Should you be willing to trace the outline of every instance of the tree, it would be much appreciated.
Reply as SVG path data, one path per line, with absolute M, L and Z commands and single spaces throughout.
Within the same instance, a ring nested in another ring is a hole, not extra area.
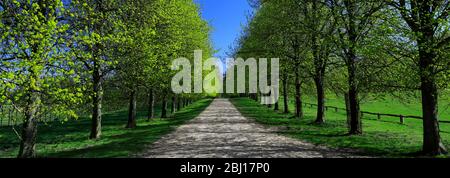
M 363 134 L 362 126 L 359 99 L 360 84 L 358 78 L 358 61 L 361 61 L 362 57 L 358 55 L 358 50 L 361 46 L 361 42 L 365 40 L 365 34 L 371 30 L 372 26 L 376 19 L 377 12 L 385 6 L 384 2 L 370 0 L 366 1 L 348 0 L 331 0 L 328 5 L 330 7 L 333 14 L 333 18 L 337 21 L 338 37 L 336 43 L 338 47 L 342 52 L 341 56 L 344 60 L 348 75 L 348 91 L 350 111 L 350 129 L 349 134 L 354 135 Z
M 154 118 L 154 112 L 155 114 L 154 110 L 155 102 L 154 92 L 151 88 L 148 93 L 148 112 L 147 117 L 148 121 Z
M 450 43 L 450 33 L 448 29 L 450 22 L 448 18 L 450 10 L 450 1 L 446 0 L 418 1 L 420 0 L 396 0 L 387 2 L 396 9 L 410 28 L 410 32 L 407 37 L 413 40 L 417 43 L 416 49 L 418 52 L 418 60 L 416 64 L 419 70 L 420 88 L 421 94 L 423 121 L 423 153 L 431 155 L 438 155 L 448 153 L 442 142 L 440 137 L 438 113 L 438 106 L 439 80 L 446 79 L 442 76 L 448 75 L 449 69 L 449 62 L 445 55 L 448 50 Z
M 126 3 L 121 8 L 125 10 L 121 16 L 122 20 L 126 25 L 126 30 L 124 35 L 127 37 L 122 46 L 124 46 L 122 51 L 115 57 L 119 57 L 118 64 L 116 70 L 116 75 L 121 86 L 129 95 L 129 107 L 128 122 L 125 128 L 135 128 L 137 124 L 136 117 L 136 108 L 137 96 L 140 88 L 145 86 L 153 72 L 152 67 L 154 65 L 155 57 L 153 53 L 153 39 L 156 34 L 155 27 L 155 15 L 154 10 L 152 10 L 154 4 L 152 1 L 132 0 L 127 0 Z
M 212 48 L 209 39 L 210 28 L 207 22 L 202 19 L 199 12 L 199 6 L 190 0 L 179 0 L 177 1 L 171 0 L 169 1 L 163 1 L 160 8 L 158 24 L 156 26 L 158 36 L 157 39 L 157 50 L 159 72 L 158 78 L 158 88 L 161 89 L 161 93 L 163 101 L 163 113 L 167 113 L 166 109 L 169 97 L 171 95 L 176 98 L 178 97 L 170 91 L 170 86 L 172 78 L 177 72 L 171 70 L 171 65 L 172 61 L 178 58 L 183 57 L 190 59 L 192 64 L 194 57 L 194 50 L 201 49 L 203 60 L 205 60 L 212 55 Z M 193 95 L 187 95 L 188 98 Z M 172 106 L 174 107 L 174 102 L 172 102 Z
M 56 114 L 63 119 L 68 119 L 77 117 L 71 106 L 81 102 L 82 93 L 83 87 L 81 87 L 79 77 L 76 72 L 78 68 L 77 64 L 74 60 L 72 51 L 68 48 L 69 43 L 66 39 L 71 35 L 67 32 L 68 26 L 61 18 L 65 11 L 62 1 L 52 0 L 37 0 L 33 2 L 17 0 L 6 0 L 0 2 L 0 24 L 1 40 L 0 47 L 1 51 L 0 58 L 0 97 L 0 103 L 5 103 L 13 105 L 16 110 L 24 115 L 22 130 L 20 138 L 21 142 L 18 157 L 25 158 L 36 156 L 36 142 L 38 122 L 46 112 Z
M 120 18 L 120 1 L 86 0 L 72 0 L 70 6 L 70 18 L 68 18 L 72 33 L 74 33 L 74 39 L 75 43 L 71 47 L 77 50 L 77 56 L 78 60 L 83 62 L 90 76 L 92 91 L 88 94 L 92 100 L 92 127 L 89 139 L 98 139 L 101 135 L 102 112 L 103 88 L 103 83 L 108 74 L 113 71 L 117 63 L 117 58 L 114 58 L 114 53 L 121 47 L 121 43 L 124 39 L 123 30 L 124 26 Z
M 260 8 L 251 20 L 248 29 L 241 38 L 238 54 L 244 54 L 249 57 L 255 57 L 259 56 L 266 57 L 266 55 L 279 55 L 281 58 L 282 75 L 284 103 L 284 111 L 288 112 L 287 102 L 288 103 L 287 92 L 289 73 L 293 73 L 295 81 L 295 116 L 300 118 L 303 117 L 302 101 L 301 97 L 302 93 L 301 88 L 302 80 L 305 76 L 303 68 L 304 67 L 303 63 L 305 60 L 305 53 L 307 48 L 306 43 L 303 43 L 306 37 L 302 31 L 302 23 L 297 23 L 304 18 L 301 8 L 298 1 L 288 0 L 281 1 L 262 1 L 258 3 L 254 2 Z M 272 25 L 276 22 L 276 26 Z
M 308 70 L 313 79 L 316 88 L 317 100 L 317 111 L 315 123 L 320 124 L 325 123 L 325 90 L 324 85 L 325 75 L 329 62 L 329 57 L 334 47 L 333 41 L 336 29 L 336 21 L 332 18 L 332 13 L 327 5 L 327 1 L 306 0 L 301 3 L 303 9 L 304 19 L 301 23 L 303 24 L 303 30 L 308 36 L 308 40 L 312 44 L 310 48 L 312 57 L 311 67 L 306 67 L 305 70 Z

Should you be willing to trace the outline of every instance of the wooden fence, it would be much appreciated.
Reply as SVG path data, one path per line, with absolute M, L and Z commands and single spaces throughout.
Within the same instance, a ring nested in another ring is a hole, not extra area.
M 405 123 L 405 119 L 415 119 L 422 120 L 423 118 L 419 116 L 405 115 L 393 114 L 377 113 L 365 111 L 361 111 L 361 118 L 363 118 L 365 114 L 370 115 L 377 116 L 378 121 L 379 120 L 383 117 L 382 116 L 396 117 L 399 118 L 400 123 L 403 124 Z M 326 111 L 332 109 L 336 112 L 340 111 L 338 110 L 346 111 L 346 108 L 341 108 L 333 106 L 325 106 Z M 317 107 L 319 105 L 315 104 L 309 103 L 304 103 L 305 106 L 313 107 Z M 438 122 L 443 123 L 450 123 L 450 120 L 441 120 Z

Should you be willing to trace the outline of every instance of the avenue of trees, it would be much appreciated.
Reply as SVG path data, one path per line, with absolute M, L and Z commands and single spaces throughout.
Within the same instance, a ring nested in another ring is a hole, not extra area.
M 326 93 L 334 93 L 346 97 L 349 131 L 349 135 L 358 135 L 363 133 L 360 106 L 361 95 L 372 93 L 386 94 L 419 92 L 421 97 L 423 124 L 423 153 L 429 155 L 439 155 L 447 152 L 440 138 L 438 111 L 438 99 L 440 92 L 447 90 L 450 76 L 450 0 L 431 0 L 425 1 L 413 0 L 262 0 L 250 0 L 256 10 L 235 47 L 234 55 L 245 58 L 252 57 L 261 58 L 280 57 L 280 68 L 281 93 L 285 113 L 289 112 L 288 103 L 292 94 L 295 105 L 295 116 L 302 118 L 302 89 L 311 87 L 315 90 L 318 106 L 315 124 L 322 124 L 326 122 L 325 109 Z M 275 109 L 280 109 L 277 102 Z
M 80 108 L 88 108 L 87 114 L 93 119 L 89 139 L 100 139 L 102 127 L 102 104 L 106 93 L 115 93 L 108 90 L 117 90 L 128 98 L 129 104 L 128 122 L 124 121 L 127 128 L 136 128 L 136 101 L 140 100 L 148 102 L 148 119 L 152 119 L 154 115 L 155 98 L 159 97 L 162 104 L 162 117 L 168 117 L 168 103 L 172 103 L 171 112 L 189 103 L 198 96 L 186 94 L 174 95 L 170 89 L 170 81 L 175 72 L 171 70 L 171 61 L 180 57 L 193 58 L 195 49 L 202 49 L 204 57 L 212 56 L 213 51 L 209 40 L 210 26 L 200 17 L 198 5 L 191 0 L 13 0 L 1 0 L 0 8 L 0 106 L 11 106 L 24 117 L 22 130 L 16 133 L 20 136 L 21 143 L 18 157 L 34 157 L 36 153 L 36 140 L 38 132 L 38 124 L 45 115 L 50 113 L 66 120 L 79 118 Z M 119 96 L 107 96 L 113 98 Z

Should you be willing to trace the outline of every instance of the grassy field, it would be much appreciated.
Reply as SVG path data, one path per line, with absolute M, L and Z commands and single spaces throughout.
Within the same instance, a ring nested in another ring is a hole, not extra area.
M 254 101 L 246 98 L 236 98 L 231 100 L 243 115 L 252 118 L 261 123 L 272 126 L 282 126 L 288 129 L 281 134 L 291 137 L 308 141 L 312 143 L 337 148 L 352 148 L 373 156 L 392 157 L 413 157 L 421 150 L 422 140 L 422 122 L 419 120 L 406 120 L 405 124 L 400 124 L 398 119 L 388 118 L 383 118 L 377 121 L 376 117 L 365 116 L 363 120 L 363 126 L 364 134 L 360 136 L 347 136 L 346 116 L 345 111 L 335 112 L 331 110 L 327 111 L 326 115 L 327 123 L 323 125 L 318 125 L 312 124 L 315 118 L 316 108 L 304 107 L 305 118 L 301 119 L 293 119 L 291 114 L 281 114 Z M 379 102 L 384 104 L 364 104 L 363 109 L 371 111 L 376 109 L 384 113 L 396 112 L 396 104 L 390 105 L 387 100 Z M 447 148 L 450 148 L 450 124 L 440 124 L 442 139 Z M 338 104 L 329 100 L 328 105 Z M 294 108 L 293 103 L 290 103 L 291 112 Z
M 37 149 L 38 157 L 52 157 L 81 158 L 85 157 L 94 158 L 129 157 L 143 150 L 150 144 L 157 140 L 162 136 L 172 131 L 178 126 L 182 124 L 186 121 L 194 118 L 210 104 L 211 98 L 198 101 L 176 113 L 167 119 L 154 119 L 148 122 L 146 120 L 146 111 L 138 111 L 138 127 L 135 129 L 124 129 L 127 119 L 127 110 L 107 113 L 103 115 L 103 121 L 102 138 L 98 140 L 94 141 L 88 139 L 90 127 L 90 120 L 85 118 L 63 124 L 59 122 L 45 125 L 41 124 L 38 129 Z M 0 158 L 10 157 L 14 157 L 18 154 L 19 139 L 14 133 L 11 127 L 0 127 Z M 159 116 L 159 108 L 157 108 L 156 116 Z
M 422 116 L 420 101 L 419 99 L 398 99 L 391 96 L 387 96 L 385 97 L 366 97 L 361 103 L 361 110 L 370 112 L 379 113 L 403 115 L 407 115 Z M 440 97 L 439 102 L 439 118 L 442 120 L 450 121 L 450 94 Z M 339 98 L 334 95 L 327 95 L 326 106 L 333 106 L 343 108 L 345 108 L 345 102 L 343 98 Z M 305 102 L 314 104 L 317 102 L 315 97 L 310 97 L 306 96 L 302 98 Z M 398 118 L 391 118 L 391 120 L 398 121 Z

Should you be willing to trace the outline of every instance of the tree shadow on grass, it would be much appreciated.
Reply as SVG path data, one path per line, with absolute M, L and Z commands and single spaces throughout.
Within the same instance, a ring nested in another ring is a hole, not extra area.
M 270 114 L 265 114 L 268 112 L 274 112 L 269 109 L 262 107 L 254 107 L 251 111 L 247 109 L 252 105 L 257 105 L 258 103 L 250 101 L 246 99 L 232 99 L 234 105 L 246 116 L 247 113 L 251 113 L 250 117 L 252 117 L 259 122 L 263 124 L 274 125 L 284 125 L 290 128 L 281 132 L 281 134 L 298 139 L 305 140 L 314 144 L 325 145 L 336 148 L 347 148 L 360 150 L 368 155 L 387 157 L 408 157 L 415 156 L 420 149 L 420 145 L 415 142 L 411 135 L 406 135 L 395 132 L 390 132 L 383 130 L 366 132 L 362 135 L 348 135 L 345 119 L 340 119 L 336 118 L 328 119 L 326 123 L 321 125 L 311 124 L 314 119 L 311 115 L 296 122 L 283 119 L 283 117 L 272 113 Z M 240 106 L 246 106 L 243 108 Z M 383 120 L 378 121 L 383 122 Z
M 138 127 L 135 129 L 125 129 L 127 118 L 127 111 L 125 110 L 104 114 L 102 124 L 102 138 L 98 140 L 88 140 L 91 121 L 89 118 L 82 118 L 64 123 L 56 122 L 40 124 L 38 133 L 37 148 L 37 153 L 39 157 L 127 157 L 132 153 L 141 151 L 148 144 L 152 143 L 178 126 L 189 120 L 194 118 L 199 114 L 211 103 L 211 99 L 205 99 L 197 102 L 187 107 L 172 115 L 167 119 L 155 119 L 147 122 L 146 116 L 147 111 L 138 111 Z M 8 151 L 0 155 L 0 157 L 11 155 L 18 149 L 19 141 L 10 127 L 2 127 L 0 130 L 0 136 L 2 139 L 0 142 L 0 151 Z
M 106 142 L 101 144 L 83 148 L 69 150 L 51 153 L 44 156 L 47 157 L 127 157 L 129 153 L 141 151 L 146 145 L 151 143 L 159 139 L 163 135 L 169 133 L 172 129 L 170 126 L 174 123 L 169 123 L 154 125 L 152 125 L 138 128 L 119 135 L 112 135 L 100 138 L 103 140 L 107 140 Z
M 385 133 L 386 132 L 378 132 L 374 131 L 368 132 L 362 135 L 349 135 L 345 132 L 335 131 L 331 131 L 323 133 L 323 130 L 319 131 L 313 131 L 309 130 L 300 132 L 284 133 L 287 135 L 296 138 L 304 139 L 312 143 L 317 144 L 322 144 L 331 145 L 338 148 L 348 148 L 360 150 L 368 155 L 386 157 L 408 157 L 416 155 L 416 152 L 420 150 L 419 146 L 412 144 L 404 143 L 404 138 L 399 137 L 398 135 Z M 410 151 L 415 150 L 417 151 Z
M 163 119 L 155 119 L 149 122 L 144 119 L 140 119 L 139 122 L 138 127 L 134 129 L 126 129 L 124 128 L 126 120 L 122 114 L 111 115 L 109 119 L 114 120 L 121 120 L 121 123 L 113 122 L 107 123 L 115 125 L 113 127 L 120 127 L 121 131 L 117 134 L 106 134 L 99 140 L 100 144 L 79 148 L 45 154 L 44 157 L 101 157 L 105 158 L 112 157 L 128 157 L 142 151 L 150 144 L 156 141 L 164 135 L 169 133 L 175 129 L 176 127 L 181 125 L 187 121 L 193 119 L 198 115 L 210 104 L 211 100 L 202 100 L 172 115 L 171 118 Z M 104 133 L 109 132 L 106 129 Z

